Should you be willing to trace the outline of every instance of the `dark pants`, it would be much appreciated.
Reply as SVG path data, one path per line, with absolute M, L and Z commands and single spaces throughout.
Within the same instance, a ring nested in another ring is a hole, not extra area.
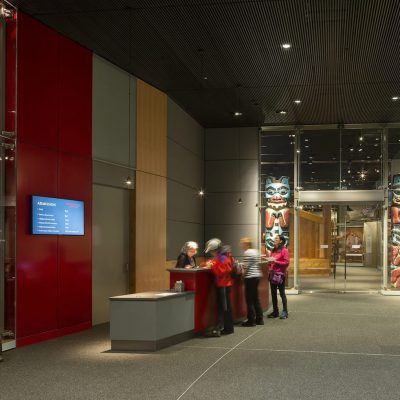
M 218 287 L 217 290 L 218 312 L 218 328 L 227 332 L 233 332 L 234 328 L 231 308 L 230 299 L 230 295 L 231 287 Z
M 245 293 L 247 308 L 247 317 L 248 321 L 253 323 L 257 321 L 263 320 L 263 312 L 260 303 L 258 293 L 259 278 L 253 277 L 255 278 L 248 278 L 244 279 L 245 287 Z
M 278 285 L 270 283 L 271 290 L 271 294 L 273 306 L 273 312 L 275 313 L 279 313 L 278 302 L 277 295 L 277 291 L 279 288 L 279 293 L 282 300 L 283 308 L 284 311 L 288 312 L 287 307 L 287 300 L 285 292 L 285 278 L 282 283 L 282 284 Z

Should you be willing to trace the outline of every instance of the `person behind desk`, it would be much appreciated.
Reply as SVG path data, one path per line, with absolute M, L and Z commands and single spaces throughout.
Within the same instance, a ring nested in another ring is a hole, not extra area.
M 198 245 L 196 242 L 192 241 L 187 241 L 182 248 L 180 253 L 177 259 L 177 262 L 175 268 L 196 268 L 196 261 L 194 256 L 197 253 Z

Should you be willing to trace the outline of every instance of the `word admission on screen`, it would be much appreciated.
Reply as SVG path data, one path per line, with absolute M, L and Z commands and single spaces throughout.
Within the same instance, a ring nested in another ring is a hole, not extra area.
M 75 200 L 37 196 L 32 196 L 32 234 L 55 235 L 84 235 L 84 202 Z

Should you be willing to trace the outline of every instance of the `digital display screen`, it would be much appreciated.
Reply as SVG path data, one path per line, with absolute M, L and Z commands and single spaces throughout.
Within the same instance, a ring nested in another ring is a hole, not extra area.
M 32 196 L 32 234 L 55 235 L 84 235 L 84 203 L 83 201 L 37 196 Z

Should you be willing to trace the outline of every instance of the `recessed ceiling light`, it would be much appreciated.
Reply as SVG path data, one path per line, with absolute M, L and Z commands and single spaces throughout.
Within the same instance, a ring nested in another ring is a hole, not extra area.
M 362 148 L 360 147 L 358 151 L 361 152 L 362 152 Z
M 393 95 L 392 100 L 395 101 L 399 100 L 399 97 L 398 96 L 394 96 Z
M 301 100 L 294 100 L 294 103 L 299 104 L 301 103 Z
M 364 137 L 363 139 L 363 136 L 360 136 L 359 139 L 359 141 L 363 141 Z
M 300 150 L 299 149 L 295 152 L 300 153 Z
M 283 110 L 279 111 L 280 114 L 286 114 L 287 112 Z
M 203 79 L 206 80 L 209 78 L 206 76 L 204 76 Z
M 291 44 L 287 43 L 284 43 L 280 46 L 284 49 L 288 49 L 291 48 Z
M 306 147 L 308 150 L 309 146 L 310 145 L 305 145 L 305 149 Z
M 310 140 L 307 138 L 305 138 L 304 141 L 307 142 Z
M 355 150 L 354 149 L 352 146 L 349 150 L 350 150 L 351 152 Z
M 238 111 L 233 114 L 236 116 L 240 116 L 244 114 L 242 112 L 238 112 Z
M 199 196 L 204 196 L 204 192 L 202 188 L 199 192 Z

